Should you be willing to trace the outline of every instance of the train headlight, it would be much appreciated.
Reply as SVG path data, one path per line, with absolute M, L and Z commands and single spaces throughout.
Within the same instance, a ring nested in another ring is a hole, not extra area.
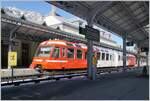
M 43 62 L 43 60 L 41 59 L 35 59 L 32 61 L 37 62 Z

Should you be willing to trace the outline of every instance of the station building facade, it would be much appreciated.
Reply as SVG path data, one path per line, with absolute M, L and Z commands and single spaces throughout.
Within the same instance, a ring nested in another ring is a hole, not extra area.
M 35 42 L 27 40 L 20 39 L 15 39 L 13 42 L 12 52 L 13 51 L 17 52 L 17 68 L 28 68 L 28 67 L 30 64 L 32 60 L 32 56 L 33 57 L 37 47 L 39 43 L 40 42 Z M 1 45 L 1 65 L 2 67 L 0 68 L 7 68 L 8 66 L 8 55 L 9 45 L 9 41 L 7 40 L 3 37 L 2 36 Z

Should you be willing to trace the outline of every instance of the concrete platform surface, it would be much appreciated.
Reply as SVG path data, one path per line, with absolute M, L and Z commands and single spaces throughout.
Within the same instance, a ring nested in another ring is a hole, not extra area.
M 39 73 L 34 69 L 26 68 L 25 68 L 14 68 L 13 72 L 14 76 L 22 76 L 35 75 Z M 1 69 L 0 72 L 1 78 L 11 77 L 12 75 L 12 69 Z
M 2 87 L 1 90 L 1 94 L 2 100 L 50 100 L 48 99 L 55 100 L 148 100 L 149 98 L 149 78 L 147 77 L 141 77 L 137 76 L 142 72 L 140 71 L 130 71 L 132 72 L 123 73 L 107 74 L 103 75 L 99 75 L 98 79 L 94 81 L 89 80 L 84 77 L 80 77 L 69 80 L 68 79 L 52 82 L 53 81 L 42 82 L 38 84 L 30 84 L 22 85 L 15 87 L 16 86 Z

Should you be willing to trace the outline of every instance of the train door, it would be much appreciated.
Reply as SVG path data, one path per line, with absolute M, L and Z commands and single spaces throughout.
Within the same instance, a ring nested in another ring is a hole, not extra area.
M 110 56 L 111 66 L 114 67 L 114 51 L 112 50 L 110 54 Z
M 67 49 L 64 47 L 59 48 L 61 49 L 61 56 L 60 60 L 62 61 L 60 64 L 60 68 L 62 69 L 66 68 L 67 62 L 68 64 L 66 54 L 67 53 Z
M 118 67 L 122 66 L 121 65 L 121 61 L 122 63 L 121 58 L 121 52 L 118 52 Z
M 83 56 L 83 50 L 79 49 L 77 49 L 76 52 L 76 59 L 75 60 L 77 68 L 85 68 L 86 67 L 84 63 L 85 62 Z
M 29 64 L 29 44 L 23 43 L 22 44 L 22 66 L 28 68 Z
M 102 52 L 101 63 L 100 61 L 101 67 L 105 67 L 106 66 L 105 59 L 106 61 L 105 56 L 106 58 L 105 54 L 106 56 L 105 52 Z
M 111 66 L 115 67 L 116 63 L 116 59 L 115 52 L 114 50 L 111 55 L 112 55 L 112 59 L 111 62 L 112 62 Z
M 113 56 L 114 62 L 114 66 L 117 67 L 118 65 L 118 54 L 115 50 Z
M 1 66 L 2 69 L 7 68 L 8 64 L 8 44 L 0 44 L 2 45 L 1 48 L 1 65 L 2 67 Z
M 112 55 L 111 51 L 109 55 L 110 67 L 112 67 L 113 66 Z
M 56 47 L 58 46 L 54 47 L 54 48 L 52 52 L 53 63 L 52 61 L 50 65 L 49 63 L 49 66 L 53 66 L 54 70 L 56 67 L 57 69 L 59 69 L 57 68 L 62 69 L 61 67 L 63 63 L 64 64 L 66 61 L 65 60 L 61 60 L 60 53 L 60 47 Z
M 68 60 L 67 67 L 65 68 L 70 69 L 76 68 L 76 66 L 74 62 L 75 54 L 75 49 L 73 48 L 68 48 L 67 51 L 67 58 Z
M 101 59 L 100 61 L 101 56 L 101 52 L 97 52 L 97 67 L 100 67 L 100 63 Z

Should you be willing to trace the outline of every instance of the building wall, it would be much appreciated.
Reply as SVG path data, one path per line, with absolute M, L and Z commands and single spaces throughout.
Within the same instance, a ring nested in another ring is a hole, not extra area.
M 27 63 L 28 61 L 28 67 L 30 63 L 31 64 L 33 57 L 38 46 L 39 42 L 35 42 L 31 41 L 21 40 L 21 45 L 26 44 L 28 45 L 28 59 Z M 21 56 L 21 61 L 22 60 L 24 60 L 22 58 L 25 58 L 23 56 L 23 52 L 22 51 L 24 50 L 20 49 L 21 53 L 20 51 Z M 23 62 L 23 61 L 21 63 L 22 66 Z M 22 47 L 23 47 L 23 46 L 22 45 Z
M 116 43 L 105 39 L 101 37 L 100 38 L 100 43 L 104 43 L 112 46 L 119 47 Z
M 74 34 L 79 35 L 79 33 L 78 29 L 77 29 L 64 25 L 63 27 L 63 31 Z
M 30 50 L 29 54 L 30 52 L 29 56 L 29 60 L 32 61 L 34 55 L 39 44 L 39 42 L 30 42 Z
M 13 44 L 12 51 L 18 52 L 17 53 L 17 67 L 15 68 L 21 68 L 23 67 L 28 68 L 28 67 L 32 61 L 32 59 L 34 55 L 36 50 L 39 43 L 40 42 L 26 41 L 28 40 L 15 39 Z M 1 69 L 2 68 L 7 68 L 8 66 L 7 67 L 8 63 L 7 65 L 8 61 L 8 55 L 9 47 L 8 38 L 2 38 L 2 43 L 1 47 L 2 49 L 1 53 L 2 55 L 1 59 L 2 58 L 1 62 L 3 62 L 2 65 Z M 23 56 L 23 46 L 21 45 L 26 44 L 28 47 L 28 55 L 26 56 Z M 24 65 L 23 64 L 23 58 L 26 58 L 27 57 L 27 61 L 24 61 L 25 62 L 28 64 Z

